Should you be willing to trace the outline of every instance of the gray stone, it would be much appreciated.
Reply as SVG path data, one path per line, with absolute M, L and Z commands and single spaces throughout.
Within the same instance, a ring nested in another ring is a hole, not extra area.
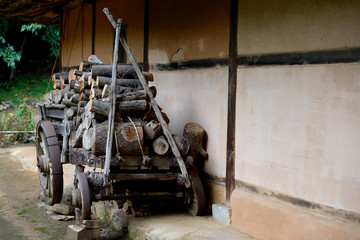
M 69 240 L 96 240 L 100 239 L 100 229 L 98 228 L 86 228 L 85 226 L 73 225 L 69 225 L 67 229 L 66 238 L 64 239 Z
M 229 207 L 223 204 L 213 204 L 212 207 L 212 211 L 213 217 L 214 219 L 229 225 L 231 224 L 231 219 L 232 209 Z
M 73 210 L 72 206 L 60 203 L 61 204 L 55 204 L 52 206 L 52 210 L 53 212 L 65 215 L 69 215 L 73 214 L 74 210 Z

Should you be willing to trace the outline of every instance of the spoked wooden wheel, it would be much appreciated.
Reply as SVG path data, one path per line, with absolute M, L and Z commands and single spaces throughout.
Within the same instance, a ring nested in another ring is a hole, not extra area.
M 63 172 L 62 165 L 60 159 L 60 148 L 58 142 L 57 136 L 54 128 L 51 122 L 47 121 L 40 121 L 37 126 L 37 144 L 36 146 L 38 171 L 41 189 L 47 203 L 51 205 L 60 202 L 62 197 L 63 191 Z
M 191 177 L 192 181 L 192 185 L 190 189 L 189 188 L 189 193 L 190 201 L 188 209 L 189 214 L 193 216 L 197 216 L 204 215 L 206 210 L 206 198 L 204 189 L 200 178 L 196 170 L 192 169 L 191 169 L 187 171 Z
M 91 207 L 90 192 L 88 183 L 86 175 L 82 172 L 81 172 L 76 175 L 75 184 L 71 192 L 71 202 L 73 207 L 75 208 L 79 208 L 80 210 L 81 219 L 84 220 L 90 220 L 91 218 Z

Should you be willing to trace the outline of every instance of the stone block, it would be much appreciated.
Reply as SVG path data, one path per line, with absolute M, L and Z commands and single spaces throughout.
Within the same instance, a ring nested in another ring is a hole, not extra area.
M 66 238 L 64 239 L 69 240 L 99 240 L 100 238 L 100 228 L 87 228 L 84 226 L 73 225 L 69 225 L 67 229 Z
M 212 210 L 213 218 L 218 221 L 222 222 L 229 225 L 231 224 L 231 219 L 232 209 L 229 207 L 223 204 L 213 204 L 212 206 Z

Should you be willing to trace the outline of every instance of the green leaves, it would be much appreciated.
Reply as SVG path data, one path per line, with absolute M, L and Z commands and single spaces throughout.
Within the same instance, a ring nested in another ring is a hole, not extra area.
M 30 31 L 37 36 L 39 34 L 39 30 L 43 28 L 46 28 L 46 26 L 41 24 L 33 23 L 31 23 L 27 25 L 22 25 L 21 28 L 21 32 L 28 31 Z
M 4 37 L 0 36 L 1 47 L 0 48 L 0 56 L 7 65 L 9 67 L 15 67 L 15 63 L 20 61 L 21 57 L 21 55 L 17 52 L 15 51 L 13 46 L 9 44 L 6 44 L 6 41 Z
M 45 31 L 42 36 L 42 40 L 46 41 L 46 42 L 50 43 L 50 56 L 55 56 L 58 54 L 58 50 L 60 45 L 60 28 L 57 26 L 52 26 L 48 27 L 44 25 L 35 23 L 31 23 L 27 25 L 22 25 L 21 30 L 21 32 L 28 31 L 30 31 L 37 36 L 38 36 L 40 30 L 44 30 Z

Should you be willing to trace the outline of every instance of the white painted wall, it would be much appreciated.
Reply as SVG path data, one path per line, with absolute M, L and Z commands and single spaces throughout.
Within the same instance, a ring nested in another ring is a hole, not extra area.
M 157 71 L 153 72 L 154 78 L 154 84 L 158 91 L 156 100 L 170 119 L 170 127 L 173 133 L 182 135 L 184 126 L 188 122 L 196 122 L 203 126 L 208 135 L 207 152 L 208 150 L 209 158 L 205 165 L 205 171 L 216 176 L 225 177 L 226 156 L 227 102 L 227 84 L 228 68 L 214 68 L 214 69 L 184 71 L 172 71 L 168 72 L 162 71 Z
M 239 68 L 238 73 L 236 137 L 236 178 L 243 181 L 265 187 L 308 200 L 334 207 L 360 213 L 360 81 L 360 64 L 337 64 L 331 65 L 248 68 Z

